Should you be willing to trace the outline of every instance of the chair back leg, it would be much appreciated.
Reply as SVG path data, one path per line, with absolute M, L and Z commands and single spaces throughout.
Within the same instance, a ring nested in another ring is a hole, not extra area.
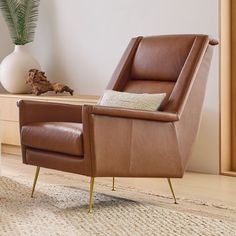
M 178 204 L 176 200 L 175 193 L 174 192 L 170 178 L 166 179 L 168 180 L 169 186 L 171 190 L 174 200 L 174 203 L 177 204 Z

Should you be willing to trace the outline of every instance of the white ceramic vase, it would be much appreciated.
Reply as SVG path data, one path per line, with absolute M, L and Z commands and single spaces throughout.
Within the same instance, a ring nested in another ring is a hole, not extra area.
M 30 92 L 30 88 L 29 87 L 26 83 L 26 79 L 28 78 L 28 74 L 30 69 L 39 69 L 40 71 L 40 66 L 36 59 L 29 54 L 28 50 L 27 45 L 15 45 L 15 49 L 14 52 L 9 55 L 4 59 L 0 65 L 0 80 L 2 84 L 2 85 L 9 93 L 18 94 L 24 93 L 28 93 Z

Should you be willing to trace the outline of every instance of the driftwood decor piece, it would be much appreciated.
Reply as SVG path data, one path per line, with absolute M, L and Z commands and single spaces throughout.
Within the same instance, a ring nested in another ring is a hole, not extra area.
M 38 96 L 44 93 L 51 91 L 55 91 L 56 95 L 58 93 L 69 92 L 72 96 L 74 91 L 71 89 L 66 85 L 59 83 L 52 83 L 49 81 L 47 79 L 45 72 L 40 71 L 36 69 L 32 69 L 29 71 L 29 75 L 27 81 L 26 79 L 26 84 L 30 85 L 32 93 Z
M 52 83 L 53 90 L 54 90 L 56 94 L 58 93 L 69 92 L 73 97 L 73 90 L 71 89 L 66 85 L 59 83 Z
M 26 79 L 26 84 L 30 85 L 32 93 L 38 96 L 49 91 L 53 91 L 53 88 L 50 82 L 48 81 L 46 75 L 45 77 L 45 73 L 36 69 L 32 69 L 29 71 L 29 75 L 27 81 Z

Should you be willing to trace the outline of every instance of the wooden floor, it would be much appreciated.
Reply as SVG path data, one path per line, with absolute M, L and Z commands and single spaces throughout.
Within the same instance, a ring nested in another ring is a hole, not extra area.
M 194 173 L 186 173 L 183 179 L 173 179 L 172 181 L 177 197 L 186 197 L 208 201 L 218 201 L 222 202 L 226 205 L 236 207 L 236 177 L 230 177 L 217 175 L 213 175 Z M 117 178 L 116 181 L 117 190 L 121 187 L 126 187 L 131 186 L 143 191 L 158 194 L 171 194 L 166 179 L 160 179 L 128 178 Z M 34 176 L 35 167 L 22 164 L 21 157 L 17 156 L 2 155 L 2 174 L 5 175 L 24 177 L 32 181 Z M 79 176 L 79 175 L 45 169 L 42 169 L 40 173 L 39 181 L 44 183 L 61 184 L 74 186 L 78 186 L 81 180 L 89 180 L 88 177 Z M 96 182 L 112 184 L 112 178 L 97 178 Z

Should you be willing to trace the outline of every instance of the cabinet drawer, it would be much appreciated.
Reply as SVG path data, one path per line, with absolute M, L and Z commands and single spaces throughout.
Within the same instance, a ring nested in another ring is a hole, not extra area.
M 19 121 L 19 111 L 17 105 L 17 101 L 21 99 L 28 100 L 41 101 L 45 102 L 49 102 L 60 103 L 77 105 L 80 104 L 80 105 L 85 104 L 94 104 L 97 102 L 94 100 L 79 99 L 76 101 L 71 101 L 68 99 L 61 100 L 47 99 L 39 97 L 33 99 L 31 98 L 20 98 L 13 97 L 7 98 L 1 97 L 0 100 L 0 120 L 5 121 Z
M 18 122 L 6 121 L 0 121 L 1 131 L 1 140 L 3 144 L 15 145 L 19 146 L 20 144 L 20 137 L 19 124 Z
M 20 146 L 19 118 L 19 110 L 17 106 L 17 101 L 21 99 L 28 100 L 38 101 L 51 102 L 59 103 L 74 104 L 74 105 L 79 104 L 96 104 L 98 98 L 97 96 L 81 95 L 70 97 L 72 96 L 44 96 L 24 95 L 20 95 L 2 94 L 0 97 L 0 121 L 1 139 L 2 143 L 6 146 Z
M 16 102 L 17 104 L 18 99 L 16 98 L 0 98 L 0 120 L 11 121 L 17 121 L 19 120 L 18 113 L 18 108 Z
M 12 97 L 10 98 L 0 98 L 0 120 L 7 121 L 19 121 L 19 110 L 17 106 L 17 101 L 21 99 L 23 99 L 19 97 Z M 34 99 L 34 101 L 41 101 L 40 98 L 38 99 Z M 27 98 L 23 98 L 24 100 L 33 100 L 28 98 Z

